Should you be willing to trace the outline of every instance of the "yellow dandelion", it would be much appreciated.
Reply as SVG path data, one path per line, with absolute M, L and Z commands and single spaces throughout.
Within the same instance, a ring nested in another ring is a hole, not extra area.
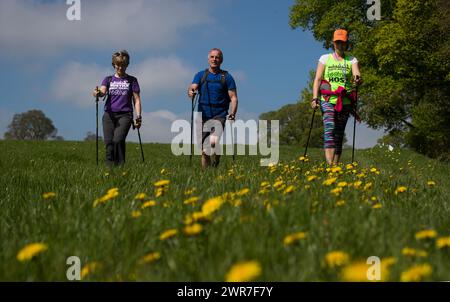
M 284 195 L 291 193 L 295 190 L 295 186 L 293 185 L 289 185 L 283 192 Z
M 285 237 L 283 241 L 284 245 L 290 245 L 301 240 L 306 238 L 306 233 L 304 232 L 298 232 L 285 236 Z
M 362 181 L 356 181 L 353 183 L 353 187 L 357 189 L 362 185 Z
M 355 167 L 351 164 L 347 164 L 346 167 L 347 170 L 351 170 Z
M 326 180 L 321 184 L 328 186 L 332 185 L 334 182 L 335 184 L 335 182 L 337 178 L 330 178 Z
M 340 274 L 340 278 L 342 281 L 349 282 L 366 282 L 370 281 L 367 275 L 368 273 L 369 266 L 366 262 L 362 261 L 360 261 L 348 265 L 343 268 Z
M 135 199 L 139 200 L 143 200 L 147 198 L 147 195 L 144 193 L 140 193 L 136 195 L 135 198 Z
M 145 202 L 141 205 L 141 209 L 146 209 L 144 208 L 152 207 L 156 205 L 156 201 L 152 200 L 149 200 Z
M 202 230 L 202 225 L 198 223 L 195 223 L 191 225 L 187 225 L 183 230 L 183 231 L 185 234 L 190 236 L 199 234 Z
M 310 189 L 312 187 L 309 185 L 305 185 L 304 188 L 306 190 Z
M 142 257 L 141 261 L 149 264 L 154 262 L 160 259 L 161 258 L 161 254 L 158 252 L 151 252 Z
M 143 214 L 139 211 L 132 211 L 131 215 L 133 218 L 137 218 L 141 216 Z
M 190 189 L 184 191 L 184 195 L 189 195 L 193 194 L 196 190 L 195 186 L 194 188 Z
M 90 274 L 91 274 L 97 271 L 101 268 L 101 264 L 97 262 L 87 262 L 83 267 L 80 273 L 81 280 L 82 279 L 83 279 Z
M 169 180 L 161 180 L 154 183 L 155 188 L 156 187 L 161 187 L 168 186 L 170 182 Z
M 344 181 L 342 182 L 338 182 L 337 186 L 340 187 L 344 187 L 348 185 L 348 183 Z
M 310 160 L 306 157 L 304 156 L 302 156 L 297 159 L 302 162 L 306 162 Z
M 428 179 L 427 184 L 428 186 L 432 187 L 436 186 L 436 185 L 435 181 L 429 180 Z
M 222 205 L 224 201 L 222 197 L 220 196 L 216 197 L 215 197 L 208 200 L 202 205 L 202 211 L 206 217 L 207 216 L 208 216 L 219 209 Z
M 436 246 L 440 249 L 447 247 L 447 248 L 450 247 L 450 236 L 446 237 L 441 237 L 436 240 Z
M 111 188 L 113 189 L 109 189 L 105 195 L 95 200 L 93 204 L 93 207 L 95 207 L 99 204 L 105 203 L 105 202 L 110 200 L 118 196 L 119 194 L 118 188 Z
M 239 196 L 243 196 L 249 193 L 250 191 L 250 189 L 249 188 L 245 188 L 235 193 Z
M 342 251 L 334 251 L 327 253 L 325 256 L 325 262 L 328 267 L 333 268 L 347 264 L 349 260 L 349 255 L 346 253 Z
M 362 178 L 366 177 L 365 173 L 362 172 L 356 175 L 357 178 Z
M 157 198 L 163 195 L 164 195 L 165 189 L 162 187 L 160 187 L 156 189 L 155 196 Z
M 333 189 L 330 191 L 330 193 L 335 195 L 338 196 L 342 193 L 343 190 L 342 187 L 338 187 Z
M 373 209 L 378 209 L 382 208 L 382 204 L 378 202 L 373 205 L 372 206 Z
M 431 275 L 432 271 L 431 265 L 427 264 L 418 264 L 420 265 L 415 265 L 410 268 L 407 270 L 401 273 L 401 278 L 399 279 L 403 282 L 417 282 Z
M 178 234 L 178 230 L 176 229 L 171 229 L 164 231 L 161 235 L 160 233 L 159 239 L 162 241 L 168 239 L 177 235 Z
M 194 222 L 201 221 L 205 221 L 209 220 L 209 216 L 206 215 L 202 212 L 194 212 L 194 213 L 186 215 L 184 221 L 185 224 L 188 225 L 192 224 Z
M 230 202 L 233 206 L 238 207 L 242 205 L 242 200 L 240 199 L 233 199 L 235 200 L 230 200 Z
M 389 278 L 389 267 L 396 262 L 395 258 L 390 257 L 388 258 L 382 259 L 380 264 L 381 268 L 380 273 L 380 280 L 373 280 L 368 276 L 370 265 L 372 265 L 364 261 L 355 262 L 343 268 L 340 275 L 340 280 L 348 282 L 356 282 L 379 281 L 387 281 Z
M 273 185 L 274 188 L 280 188 L 283 184 L 284 183 L 283 180 L 280 180 L 276 181 Z
M 403 186 L 398 186 L 400 187 L 397 187 L 394 193 L 395 193 L 396 196 L 398 193 L 403 193 L 407 191 L 407 187 Z
M 428 230 L 423 230 L 418 232 L 415 234 L 415 238 L 418 240 L 427 239 L 431 239 L 436 237 L 437 236 L 437 232 L 435 230 L 431 229 L 426 229 Z
M 372 173 L 379 175 L 380 173 L 380 171 L 375 168 L 371 168 L 370 171 Z
M 309 182 L 314 180 L 318 178 L 316 175 L 310 175 L 312 176 L 308 176 L 307 181 L 309 181 Z
M 231 268 L 228 272 L 225 277 L 225 282 L 249 282 L 257 278 L 261 274 L 262 270 L 261 265 L 256 261 L 249 261 L 247 262 L 241 262 L 234 265 Z
M 417 250 L 413 248 L 407 247 L 406 247 L 401 250 L 402 255 L 409 257 L 427 257 L 428 255 L 428 253 L 426 251 L 422 250 Z
M 42 194 L 43 199 L 47 200 L 48 199 L 54 198 L 56 195 L 56 193 L 52 192 L 47 192 Z
M 194 197 L 191 197 L 183 201 L 183 204 L 187 205 L 190 204 L 195 204 L 198 200 L 199 202 L 199 197 L 192 196 Z
M 338 173 L 342 171 L 342 168 L 338 166 L 336 166 L 330 169 L 332 173 Z
M 345 204 L 345 200 L 339 200 L 336 202 L 336 206 L 344 206 Z
M 261 182 L 260 186 L 261 188 L 265 188 L 270 187 L 270 183 L 267 181 L 263 181 L 265 182 Z
M 23 262 L 31 260 L 33 258 L 39 254 L 47 250 L 48 248 L 47 244 L 41 243 L 31 243 L 22 248 L 18 253 L 16 257 L 18 261 Z
M 372 182 L 369 182 L 365 184 L 363 188 L 364 192 L 365 191 L 371 190 L 373 186 Z

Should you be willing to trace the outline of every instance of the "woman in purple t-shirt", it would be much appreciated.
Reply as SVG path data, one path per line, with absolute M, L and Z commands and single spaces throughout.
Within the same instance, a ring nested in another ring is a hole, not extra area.
M 126 50 L 116 52 L 112 56 L 112 64 L 115 70 L 115 74 L 104 79 L 99 90 L 95 89 L 93 93 L 94 97 L 102 97 L 107 95 L 105 106 L 104 108 L 105 112 L 102 119 L 103 125 L 104 140 L 106 147 L 106 165 L 122 165 L 125 161 L 125 143 L 126 137 L 133 122 L 133 103 L 136 110 L 136 114 L 135 127 L 140 128 L 141 124 L 141 109 L 140 88 L 136 78 L 125 73 L 129 64 L 130 56 Z

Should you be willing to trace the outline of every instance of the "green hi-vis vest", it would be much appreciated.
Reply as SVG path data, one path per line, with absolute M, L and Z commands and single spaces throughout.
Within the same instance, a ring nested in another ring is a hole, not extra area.
M 333 54 L 330 54 L 325 65 L 324 75 L 323 79 L 327 80 L 331 85 L 331 90 L 334 91 L 340 86 L 344 87 L 349 94 L 351 90 L 351 82 L 350 82 L 352 75 L 352 68 L 350 58 L 346 54 L 344 60 L 339 61 L 335 59 Z M 335 95 L 331 95 L 328 101 L 332 104 L 336 104 L 338 97 Z M 346 97 L 343 100 L 343 105 L 351 104 L 350 98 Z M 321 97 L 321 101 L 325 101 L 322 95 Z

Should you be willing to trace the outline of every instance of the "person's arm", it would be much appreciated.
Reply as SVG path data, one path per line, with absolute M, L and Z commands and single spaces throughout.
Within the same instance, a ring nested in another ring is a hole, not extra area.
M 94 97 L 98 96 L 101 97 L 105 96 L 107 91 L 107 87 L 103 85 L 97 90 L 98 89 L 94 89 L 93 94 Z
M 138 128 L 140 128 L 142 121 L 142 116 L 141 118 L 142 111 L 140 93 L 138 92 L 133 92 L 133 96 L 134 104 L 136 115 L 136 119 L 135 126 Z
M 228 90 L 228 94 L 231 101 L 231 111 L 229 115 L 229 119 L 232 120 L 234 120 L 237 113 L 238 106 L 238 102 L 237 91 L 235 90 Z
M 317 66 L 315 77 L 313 84 L 313 99 L 311 102 L 311 107 L 314 109 L 319 106 L 318 102 L 317 102 L 319 94 L 320 85 L 322 80 L 325 67 L 325 65 L 320 62 L 319 62 Z
M 355 83 L 359 86 L 361 83 L 362 85 L 362 80 L 358 62 L 354 62 L 356 63 L 352 64 L 352 72 Z

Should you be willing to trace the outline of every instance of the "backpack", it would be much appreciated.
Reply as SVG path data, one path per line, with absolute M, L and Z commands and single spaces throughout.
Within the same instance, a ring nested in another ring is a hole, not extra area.
M 224 70 L 220 70 L 221 78 L 220 82 L 222 86 L 222 90 L 223 88 L 226 93 L 226 100 L 229 101 L 225 104 L 213 104 L 209 103 L 209 106 L 212 107 L 227 107 L 230 100 L 228 94 L 228 88 L 226 82 L 226 77 L 228 74 L 228 72 Z M 210 74 L 209 69 L 206 69 L 204 72 L 199 84 L 200 88 L 206 82 L 218 82 L 216 81 L 208 81 L 206 80 L 208 75 Z M 208 89 L 208 85 L 207 84 L 206 89 Z
M 227 71 L 223 70 L 221 70 L 221 81 L 222 88 L 227 88 L 226 81 L 226 77 L 228 73 Z M 207 76 L 210 74 L 209 69 L 206 69 L 204 72 L 204 73 L 199 84 L 200 86 L 204 84 L 206 82 Z M 227 92 L 227 89 L 226 90 Z

